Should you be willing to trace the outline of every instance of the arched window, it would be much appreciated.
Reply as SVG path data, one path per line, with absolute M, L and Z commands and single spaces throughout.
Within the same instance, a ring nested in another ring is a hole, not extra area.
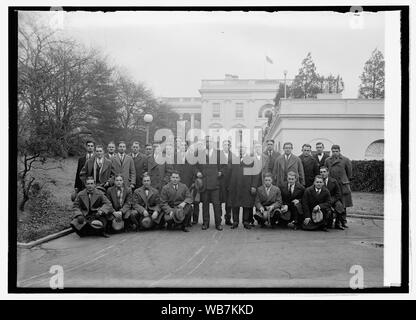
M 373 142 L 368 146 L 365 152 L 364 158 L 367 160 L 383 160 L 384 158 L 384 139 L 380 139 Z
M 272 111 L 274 107 L 272 104 L 265 104 L 259 109 L 258 114 L 258 118 L 266 118 L 268 114 L 272 114 Z

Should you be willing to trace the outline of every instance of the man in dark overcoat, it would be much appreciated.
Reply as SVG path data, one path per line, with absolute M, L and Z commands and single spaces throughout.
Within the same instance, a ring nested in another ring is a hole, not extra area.
M 144 173 L 147 172 L 147 156 L 144 154 L 140 152 L 140 144 L 138 141 L 134 141 L 132 145 L 132 153 L 129 155 L 132 157 L 134 164 L 136 176 L 135 190 L 136 189 L 142 186 L 142 178 Z
M 346 213 L 346 207 L 352 207 L 353 205 L 351 192 L 350 181 L 352 177 L 352 165 L 350 159 L 349 159 L 340 153 L 340 145 L 333 145 L 331 148 L 332 156 L 325 160 L 325 165 L 329 170 L 329 176 L 337 180 L 340 187 L 341 191 L 342 202 L 344 206 L 344 212 L 341 218 L 341 224 L 343 228 L 348 228 L 347 224 Z
M 82 182 L 84 184 L 87 177 L 91 176 L 95 179 L 96 186 L 100 186 L 106 189 L 111 185 L 111 168 L 112 164 L 110 160 L 104 157 L 104 149 L 102 145 L 97 145 L 95 149 L 95 153 L 93 157 L 87 160 L 79 175 Z
M 302 153 L 299 157 L 299 158 L 302 162 L 303 167 L 304 171 L 305 181 L 305 186 L 306 188 L 314 184 L 314 177 L 319 174 L 319 165 L 318 163 L 312 155 L 311 152 L 311 146 L 308 144 L 304 144 L 302 147 Z
M 85 188 L 85 186 L 80 177 L 80 173 L 85 164 L 87 160 L 91 159 L 94 155 L 94 149 L 95 145 L 94 141 L 90 140 L 87 140 L 85 144 L 87 153 L 78 159 L 74 188 L 75 192 L 79 192 Z
M 302 227 L 305 230 L 318 230 L 327 231 L 327 221 L 330 214 L 331 208 L 330 201 L 331 199 L 329 191 L 322 186 L 324 185 L 322 176 L 316 176 L 314 181 L 314 185 L 305 189 L 302 200 L 303 211 L 304 215 L 304 219 Z

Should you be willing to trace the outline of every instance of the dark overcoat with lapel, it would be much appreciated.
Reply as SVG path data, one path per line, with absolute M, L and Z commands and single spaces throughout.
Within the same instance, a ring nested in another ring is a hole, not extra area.
M 181 181 L 183 183 L 189 188 L 190 188 L 195 178 L 195 170 L 196 170 L 195 166 L 190 164 L 186 158 L 187 153 L 176 153 L 175 156 L 175 162 L 173 165 L 173 170 L 175 170 L 179 172 Z
M 324 187 L 327 188 L 330 193 L 331 197 L 331 206 L 335 206 L 333 205 L 338 201 L 342 201 L 341 192 L 338 182 L 334 178 L 330 177 L 328 177 L 328 181 L 326 185 L 324 183 Z
M 304 171 L 305 183 L 305 187 L 308 187 L 312 185 L 314 181 L 315 176 L 320 174 L 319 166 L 318 162 L 310 155 L 305 157 L 302 153 L 299 157 L 299 158 L 302 162 L 303 167 Z
M 329 176 L 337 180 L 341 190 L 342 200 L 344 207 L 353 207 L 352 198 L 350 184 L 350 180 L 352 176 L 352 166 L 351 162 L 346 156 L 340 155 L 338 159 L 332 156 L 325 160 L 325 165 L 329 170 Z
M 279 185 L 279 188 L 281 192 L 283 204 L 288 205 L 294 200 L 296 199 L 301 201 L 305 190 L 304 186 L 297 182 L 295 182 L 295 185 L 293 194 L 291 194 L 290 190 L 289 192 L 288 183 L 286 183 Z
M 275 178 L 275 185 L 283 185 L 287 180 L 287 172 L 291 171 L 295 172 L 298 176 L 298 180 L 300 184 L 304 185 L 305 183 L 304 171 L 302 161 L 295 154 L 291 154 L 286 167 L 285 161 L 286 162 L 284 153 L 276 159 L 273 170 L 273 175 Z
M 253 207 L 254 203 L 255 197 L 251 192 L 251 187 L 257 188 L 259 184 L 259 174 L 254 174 L 256 170 L 254 168 L 254 159 L 250 156 L 245 156 L 240 162 L 239 164 L 233 164 L 231 168 L 231 175 L 229 184 L 228 189 L 228 194 L 227 205 L 231 207 Z
M 323 154 L 323 155 L 320 161 L 319 158 L 317 154 L 315 154 L 314 153 L 313 158 L 318 162 L 319 168 L 323 166 L 325 166 L 325 162 L 326 160 L 329 156 L 328 154 L 324 153 Z
M 130 188 L 123 187 L 122 203 L 121 206 L 117 195 L 117 186 L 112 186 L 114 187 L 110 187 L 107 191 L 107 196 L 111 202 L 113 207 L 114 211 L 121 211 L 123 215 L 124 216 L 132 207 L 132 192 Z
M 77 188 L 79 192 L 80 191 L 83 190 L 85 187 L 80 177 L 80 173 L 86 162 L 86 154 L 78 159 L 77 167 L 76 171 L 76 175 L 75 179 L 74 188 Z
M 223 171 L 227 165 L 225 164 L 220 164 L 220 154 L 217 150 L 213 150 L 212 154 L 213 155 L 209 156 L 209 152 L 207 149 L 204 154 L 205 159 L 205 163 L 197 163 L 197 171 L 202 172 L 205 188 L 207 190 L 215 190 L 220 188 L 221 181 L 224 177 L 223 176 Z M 218 175 L 221 171 L 221 176 Z
M 267 150 L 263 153 L 264 157 L 263 170 L 263 176 L 266 172 L 273 173 L 273 171 L 276 160 L 280 155 L 280 153 L 274 150 L 272 152 L 271 157 L 269 154 Z
M 112 158 L 112 177 L 113 177 L 117 174 L 121 174 L 123 177 L 124 183 L 126 187 L 130 187 L 131 184 L 135 185 L 136 181 L 136 174 L 135 167 L 133 159 L 129 155 L 125 154 L 124 159 L 122 162 L 118 154 Z
M 165 184 L 169 181 L 169 174 L 166 169 L 167 166 L 166 163 L 160 164 L 155 160 L 154 155 L 152 155 L 147 158 L 147 171 L 151 179 L 151 182 L 152 186 L 160 191 Z
M 135 157 L 133 153 L 130 156 L 132 157 L 134 164 L 136 176 L 135 183 L 135 187 L 137 188 L 142 186 L 142 183 L 143 173 L 147 172 L 147 156 L 141 153 L 138 153 Z
M 266 188 L 263 184 L 257 190 L 255 202 L 255 206 L 258 210 L 262 207 L 271 206 L 275 209 L 280 208 L 282 205 L 282 198 L 281 193 L 279 187 L 272 185 L 270 188 L 269 195 L 267 195 Z
M 220 180 L 220 202 L 222 203 L 227 201 L 228 187 L 228 186 L 230 182 L 233 160 L 233 158 L 235 163 L 239 163 L 239 159 L 237 158 L 235 154 L 230 151 L 229 150 L 228 156 L 228 160 L 224 152 L 221 150 L 219 153 L 219 159 L 222 171 L 222 177 Z
M 144 186 L 142 186 L 134 191 L 133 196 L 133 209 L 139 212 L 139 214 L 143 214 L 144 210 L 148 211 L 150 215 L 155 211 L 159 212 L 157 219 L 153 220 L 157 223 L 161 223 L 160 222 L 162 216 L 160 206 L 160 199 L 159 192 L 156 188 L 152 187 L 149 188 L 149 193 L 147 197 L 146 192 Z
M 102 166 L 100 170 L 99 177 L 100 184 L 96 184 L 99 185 L 103 185 L 107 182 L 111 183 L 111 175 L 112 163 L 109 159 L 103 158 L 103 162 Z M 94 177 L 94 172 L 96 164 L 96 157 L 92 157 L 87 161 L 86 162 L 80 173 L 80 178 L 83 184 L 85 184 L 86 178 L 90 176 Z
M 170 182 L 164 186 L 161 191 L 160 195 L 161 207 L 164 212 L 168 213 L 174 208 L 178 205 L 183 202 L 190 204 L 193 202 L 191 194 L 188 187 L 184 184 L 180 182 L 178 184 L 178 190 L 175 190 L 173 183 Z
M 315 206 L 319 205 L 322 210 L 330 210 L 331 206 L 330 202 L 331 198 L 328 189 L 322 188 L 320 194 L 317 193 L 314 186 L 312 186 L 305 189 L 302 200 L 302 207 L 305 218 L 311 218 L 312 211 Z

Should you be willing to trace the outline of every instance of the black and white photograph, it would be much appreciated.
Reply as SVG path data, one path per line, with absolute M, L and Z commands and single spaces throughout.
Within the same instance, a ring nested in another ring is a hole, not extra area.
M 101 292 L 264 292 L 409 292 L 408 139 L 409 92 L 408 79 L 408 6 L 371 8 L 363 6 L 300 8 L 271 7 L 199 9 L 195 7 L 152 8 L 140 7 L 89 8 L 75 7 L 9 7 L 9 38 L 10 116 L 15 115 L 15 126 L 11 126 L 9 185 L 9 252 L 16 255 L 9 265 L 9 289 L 13 292 Z

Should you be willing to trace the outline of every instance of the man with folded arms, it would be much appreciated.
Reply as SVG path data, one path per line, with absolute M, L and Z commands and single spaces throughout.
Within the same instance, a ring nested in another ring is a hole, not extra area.
M 185 232 L 190 232 L 186 227 L 188 225 L 192 210 L 192 198 L 189 190 L 187 186 L 180 182 L 180 176 L 178 171 L 172 171 L 170 178 L 170 182 L 163 187 L 160 194 L 161 206 L 168 229 L 180 229 Z
M 280 209 L 282 205 L 282 201 L 280 189 L 272 184 L 273 178 L 272 172 L 265 173 L 263 178 L 264 180 L 263 185 L 258 188 L 255 201 L 256 212 L 254 216 L 258 223 L 263 228 L 267 222 L 272 227 L 278 223 L 280 213 Z
M 304 219 L 302 228 L 305 230 L 318 230 L 327 231 L 327 222 L 330 214 L 331 206 L 330 202 L 331 200 L 330 192 L 324 187 L 324 183 L 323 179 L 321 175 L 317 175 L 314 180 L 314 185 L 307 188 L 304 193 L 302 200 L 303 211 L 305 219 Z
M 137 230 L 139 225 L 137 219 L 137 211 L 132 209 L 132 189 L 125 187 L 123 177 L 122 175 L 115 175 L 114 186 L 109 188 L 107 191 L 107 196 L 110 200 L 112 204 L 114 211 L 112 215 L 109 219 L 112 220 L 116 220 L 117 222 L 124 221 L 126 225 L 131 226 L 133 230 Z M 117 224 L 113 223 L 113 231 L 122 231 L 120 230 L 115 230 L 114 226 Z
M 111 203 L 102 191 L 97 189 L 93 177 L 87 177 L 85 185 L 85 189 L 79 192 L 76 197 L 73 206 L 76 211 L 74 218 L 71 222 L 71 226 L 80 237 L 95 235 L 106 237 L 109 237 L 105 232 L 108 221 L 108 217 L 112 214 L 113 210 Z
M 142 179 L 142 186 L 134 191 L 133 198 L 133 208 L 139 213 L 139 217 L 138 217 L 141 229 L 148 229 L 153 228 L 159 229 L 163 227 L 164 223 L 163 214 L 160 208 L 160 200 L 159 191 L 155 188 L 151 186 L 151 179 L 149 175 L 145 174 Z

